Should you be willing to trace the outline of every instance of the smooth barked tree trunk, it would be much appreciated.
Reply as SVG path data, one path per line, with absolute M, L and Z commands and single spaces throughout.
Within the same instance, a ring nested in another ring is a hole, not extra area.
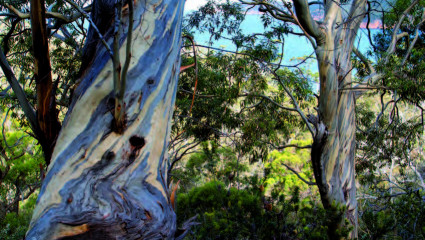
M 79 85 L 74 93 L 73 100 L 56 143 L 49 168 L 40 192 L 26 239 L 173 239 L 176 226 L 176 217 L 170 202 L 166 181 L 167 177 L 166 160 L 171 117 L 174 103 L 180 64 L 179 57 L 181 41 L 181 23 L 184 4 L 184 0 L 135 0 L 131 59 L 125 92 L 126 126 L 122 134 L 118 134 L 111 130 L 114 106 L 113 71 L 111 56 L 99 40 L 93 51 L 89 65 L 84 71 Z M 93 17 L 97 23 L 110 24 L 109 28 L 102 30 L 108 44 L 112 43 L 114 1 L 99 0 L 94 3 Z M 123 14 L 123 32 L 121 39 L 120 58 L 125 60 L 126 54 L 125 50 L 128 22 L 127 8 L 124 1 Z M 97 21 L 96 14 L 106 16 L 102 21 Z M 91 27 L 91 34 L 96 35 Z
M 329 239 L 340 239 L 346 226 L 352 227 L 349 238 L 356 238 L 358 221 L 355 176 L 355 147 L 356 143 L 355 136 L 356 127 L 355 114 L 355 99 L 354 92 L 349 90 L 343 90 L 351 87 L 351 73 L 352 69 L 351 58 L 355 37 L 366 12 L 366 0 L 358 0 L 352 1 L 349 10 L 341 8 L 339 1 L 324 1 L 324 20 L 320 23 L 313 20 L 306 0 L 295 0 L 294 4 L 298 19 L 303 27 L 315 40 L 317 45 L 315 50 L 318 64 L 320 83 L 320 93 L 318 111 L 318 118 L 315 122 L 316 131 L 312 147 L 311 158 L 316 181 L 324 208 L 327 210 L 328 223 L 327 223 Z M 348 224 L 344 223 L 348 220 Z

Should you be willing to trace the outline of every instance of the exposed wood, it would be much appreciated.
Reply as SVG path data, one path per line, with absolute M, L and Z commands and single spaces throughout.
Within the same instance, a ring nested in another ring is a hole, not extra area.
M 172 190 L 170 197 L 170 202 L 173 209 L 175 209 L 176 203 L 176 198 L 177 198 L 176 194 L 180 181 L 180 179 L 175 185 Z
M 60 124 L 58 120 L 58 112 L 56 108 L 55 89 L 53 85 L 48 44 L 48 37 L 45 19 L 45 4 L 44 0 L 31 0 L 31 22 L 34 62 L 34 77 L 36 82 L 37 104 L 36 109 L 37 119 L 40 131 L 37 137 L 43 149 L 46 165 L 50 164 L 50 161 L 55 141 L 60 129 Z

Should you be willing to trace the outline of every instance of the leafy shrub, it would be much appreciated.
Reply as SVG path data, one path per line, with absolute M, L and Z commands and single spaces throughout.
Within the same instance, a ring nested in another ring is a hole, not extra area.
M 3 219 L 0 219 L 0 239 L 9 240 L 15 240 L 24 238 L 30 222 L 33 210 L 34 209 L 37 197 L 38 194 L 33 194 L 21 204 L 19 209 L 19 213 L 11 212 L 7 213 Z
M 192 228 L 192 234 L 187 236 L 186 239 L 326 239 L 325 212 L 323 208 L 319 207 L 314 203 L 299 197 L 299 190 L 296 189 L 290 193 L 291 198 L 285 199 L 284 195 L 273 196 L 269 197 L 263 196 L 263 192 L 257 187 L 247 188 L 238 190 L 235 188 L 226 188 L 223 183 L 215 181 L 211 181 L 199 187 L 192 188 L 189 192 L 179 194 L 177 200 L 177 207 L 176 211 L 179 225 L 186 219 L 198 214 L 197 221 L 201 224 Z

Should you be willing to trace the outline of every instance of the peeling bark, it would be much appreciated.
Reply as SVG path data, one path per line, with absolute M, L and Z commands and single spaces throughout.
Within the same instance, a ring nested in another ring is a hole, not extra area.
M 319 120 L 316 126 L 316 134 L 312 148 L 311 157 L 315 176 L 323 205 L 328 213 L 328 238 L 333 239 L 341 238 L 340 234 L 344 227 L 346 218 L 353 228 L 350 234 L 351 238 L 357 238 L 357 208 L 355 178 L 355 131 L 356 127 L 355 116 L 355 97 L 353 91 L 339 91 L 340 87 L 351 87 L 351 54 L 355 37 L 366 12 L 366 0 L 352 0 L 352 6 L 346 17 L 342 17 L 342 10 L 338 1 L 325 1 L 325 19 L 320 26 L 313 22 L 311 16 L 306 16 L 308 6 L 306 0 L 295 0 L 294 5 L 299 19 L 305 19 L 301 23 L 305 29 L 309 29 L 317 44 L 316 53 L 318 63 L 320 83 L 319 114 Z
M 32 39 L 33 44 L 34 66 L 34 77 L 36 82 L 37 104 L 36 110 L 39 132 L 35 133 L 42 147 L 45 159 L 46 165 L 49 165 L 51 157 L 53 151 L 54 143 L 60 129 L 60 125 L 57 114 L 55 96 L 55 89 L 53 85 L 48 44 L 48 37 L 45 19 L 45 0 L 31 0 L 31 11 L 30 15 L 31 19 Z
M 74 93 L 73 100 L 56 143 L 49 168 L 38 198 L 26 239 L 173 239 L 176 228 L 176 217 L 172 207 L 166 182 L 167 166 L 166 161 L 171 117 L 174 104 L 180 63 L 179 56 L 181 41 L 181 24 L 184 0 L 149 1 L 134 1 L 134 22 L 132 42 L 133 50 L 128 72 L 124 98 L 127 122 L 122 135 L 112 131 L 111 126 L 113 118 L 114 99 L 112 58 L 101 44 L 96 45 L 90 65 L 85 70 L 78 87 Z M 120 57 L 125 60 L 126 31 L 128 27 L 123 27 L 120 42 Z M 94 14 L 101 12 L 100 8 L 108 4 L 108 0 L 99 0 L 94 2 Z M 128 17 L 124 5 L 122 25 L 128 26 Z M 111 34 L 106 34 L 105 39 L 110 45 L 112 42 Z

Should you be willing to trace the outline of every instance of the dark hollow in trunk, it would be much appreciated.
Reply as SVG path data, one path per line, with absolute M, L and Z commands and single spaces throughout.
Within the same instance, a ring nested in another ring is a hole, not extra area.
M 112 131 L 113 107 L 110 103 L 114 97 L 112 60 L 108 52 L 100 42 L 96 44 L 91 63 L 85 70 L 78 87 L 74 93 L 73 100 L 56 143 L 47 175 L 43 183 L 26 239 L 165 239 L 173 238 L 176 227 L 176 217 L 170 202 L 166 180 L 167 166 L 166 161 L 171 117 L 174 103 L 180 64 L 179 57 L 181 41 L 181 24 L 184 0 L 151 1 L 135 1 L 132 46 L 132 56 L 128 73 L 124 99 L 126 112 L 126 127 L 121 135 Z M 126 33 L 129 19 L 124 5 L 123 12 L 123 29 L 120 52 L 121 59 L 125 59 Z M 108 5 L 108 1 L 94 1 L 95 12 L 102 11 L 102 6 Z M 105 40 L 112 44 L 111 34 L 106 29 Z

